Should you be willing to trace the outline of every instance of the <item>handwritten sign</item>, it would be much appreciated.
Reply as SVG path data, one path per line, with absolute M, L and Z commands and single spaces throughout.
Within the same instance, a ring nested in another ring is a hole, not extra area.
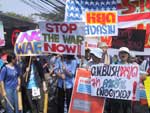
M 86 12 L 86 25 L 85 30 L 86 36 L 114 36 L 118 35 L 117 17 L 117 11 L 92 11 L 90 12 Z
M 149 108 L 150 106 L 150 77 L 146 77 L 148 78 L 144 81 L 145 91 L 146 89 L 146 95 Z
M 39 24 L 42 34 L 42 36 L 44 40 L 44 44 L 43 49 L 44 53 L 53 53 L 60 54 L 79 55 L 84 55 L 85 53 L 85 47 L 84 30 L 84 23 L 61 23 L 53 22 L 55 23 L 49 22 L 40 22 Z
M 91 75 L 92 73 L 91 82 L 91 95 L 94 96 L 104 97 L 116 99 L 131 100 L 136 100 L 136 93 L 137 87 L 139 83 L 139 67 L 136 65 L 95 65 L 91 67 Z
M 104 110 L 105 100 L 104 98 L 94 97 L 91 96 L 91 75 L 90 71 L 88 71 L 84 69 L 78 68 L 80 69 L 77 69 L 75 81 L 74 87 L 73 89 L 71 101 L 69 111 L 68 113 L 103 113 Z
M 0 21 L 0 46 L 5 46 L 5 42 L 4 33 L 3 23 Z
M 42 53 L 42 42 L 41 35 L 39 30 L 32 30 L 25 32 L 21 32 L 18 37 L 16 41 L 14 51 L 16 55 L 21 56 L 32 56 L 41 55 Z

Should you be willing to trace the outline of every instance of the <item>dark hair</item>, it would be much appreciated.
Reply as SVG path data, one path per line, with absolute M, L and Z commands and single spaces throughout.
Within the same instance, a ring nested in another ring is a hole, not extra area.
M 8 63 L 12 62 L 12 60 L 16 58 L 15 54 L 13 53 L 8 53 L 7 59 Z

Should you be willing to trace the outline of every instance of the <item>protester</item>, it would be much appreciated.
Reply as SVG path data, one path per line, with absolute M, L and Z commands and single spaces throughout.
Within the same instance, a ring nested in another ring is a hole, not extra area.
M 137 65 L 137 61 L 136 63 L 137 59 L 136 56 L 134 52 L 130 52 L 129 63 L 134 64 L 132 65 Z
M 114 55 L 112 59 L 112 63 L 115 64 L 117 64 L 119 60 L 117 55 Z
M 66 96 L 67 111 L 69 110 L 70 100 L 71 100 L 72 90 L 74 85 L 74 81 L 77 65 L 76 59 L 75 59 L 73 55 L 64 55 L 63 58 L 62 57 L 59 63 L 58 61 L 56 65 L 56 69 L 55 71 L 58 77 L 59 77 L 58 80 L 58 113 L 64 113 L 64 106 L 65 98 Z
M 102 61 L 102 56 L 103 52 L 102 49 L 98 48 L 95 48 L 91 50 L 90 53 L 91 57 L 91 61 L 88 62 L 88 66 L 90 67 L 95 64 L 99 64 L 104 61 Z
M 25 63 L 23 67 L 24 73 L 25 71 L 24 78 L 26 85 L 26 94 L 29 104 L 30 109 L 32 113 L 43 113 L 43 91 L 46 91 L 45 82 L 43 69 L 41 63 L 38 61 L 37 61 L 36 57 L 31 57 L 31 64 L 30 66 L 29 64 L 30 61 L 30 57 L 26 57 Z M 27 77 L 27 81 L 26 82 L 26 77 Z M 28 64 L 29 66 L 29 67 L 28 68 Z M 27 76 L 28 75 L 28 78 Z
M 102 60 L 103 62 L 101 63 L 107 64 L 108 64 L 108 65 L 112 63 L 112 57 L 108 54 L 107 49 L 108 51 L 108 45 L 104 42 L 100 42 L 99 44 L 98 42 L 98 47 L 102 49 L 103 51 Z
M 13 53 L 9 53 L 7 57 L 8 64 L 5 65 L 2 69 L 0 73 L 0 81 L 2 89 L 2 96 L 9 99 L 8 100 L 7 102 L 6 100 L 6 113 L 19 113 L 18 106 L 18 99 L 17 92 L 20 88 L 20 76 L 19 78 L 20 72 L 19 67 L 17 67 L 16 62 L 16 57 Z M 8 102 L 9 100 L 12 105 L 14 109 L 14 112 L 13 110 Z
M 129 100 L 120 100 L 110 99 L 110 101 L 111 113 L 131 113 L 132 112 L 131 105 L 131 101 Z M 129 61 L 130 52 L 128 48 L 126 47 L 121 47 L 119 50 L 119 55 L 120 61 L 116 64 L 125 64 L 123 65 L 129 64 L 128 59 Z
M 88 64 L 88 62 L 85 58 L 84 56 L 81 56 L 79 63 L 79 67 L 82 68 L 86 68 L 87 64 Z

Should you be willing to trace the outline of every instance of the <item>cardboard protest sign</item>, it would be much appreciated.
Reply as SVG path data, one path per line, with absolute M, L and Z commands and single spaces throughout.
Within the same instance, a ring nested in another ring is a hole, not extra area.
M 113 36 L 112 39 L 112 48 L 116 48 L 119 49 L 121 47 L 127 47 L 131 50 L 138 51 L 144 51 L 144 47 L 146 34 L 146 30 L 142 30 L 130 29 L 119 29 L 119 31 L 118 36 Z
M 72 95 L 69 111 L 68 113 L 103 113 L 104 109 L 105 100 L 103 98 L 97 97 L 93 97 L 89 94 L 91 94 L 91 86 L 90 82 L 91 82 L 90 78 L 91 76 L 90 72 L 84 69 L 79 69 L 81 68 L 77 69 L 75 81 L 73 90 Z
M 40 22 L 39 24 L 42 34 L 43 40 L 44 38 L 43 52 L 46 53 L 66 54 L 71 55 L 84 55 L 85 53 L 85 47 L 84 30 L 84 23 L 73 23 L 49 22 Z
M 104 97 L 116 99 L 131 100 L 136 100 L 136 93 L 137 87 L 139 83 L 139 69 L 138 65 L 93 65 L 91 68 L 91 75 L 92 73 L 91 80 L 91 95 L 93 96 Z
M 118 15 L 117 17 L 117 11 L 89 11 L 91 12 L 86 12 L 86 21 L 85 32 L 86 36 L 116 36 L 118 33 L 118 27 L 117 23 L 118 23 L 117 19 Z
M 145 81 L 144 82 L 145 89 L 146 91 L 146 95 L 149 108 L 150 106 L 150 77 L 147 77 Z
M 0 46 L 5 46 L 5 42 L 4 33 L 3 23 L 0 21 Z
M 15 44 L 14 51 L 17 56 L 31 56 L 42 55 L 42 42 L 41 35 L 39 30 L 30 30 L 26 32 L 21 32 L 18 37 Z

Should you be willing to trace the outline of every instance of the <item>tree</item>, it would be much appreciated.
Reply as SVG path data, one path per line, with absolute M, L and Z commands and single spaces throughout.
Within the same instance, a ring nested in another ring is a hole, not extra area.
M 3 13 L 8 16 L 9 16 L 20 19 L 26 21 L 33 22 L 34 20 L 32 17 L 32 16 L 27 17 L 19 14 L 17 14 L 13 12 L 6 12 L 8 13 Z

